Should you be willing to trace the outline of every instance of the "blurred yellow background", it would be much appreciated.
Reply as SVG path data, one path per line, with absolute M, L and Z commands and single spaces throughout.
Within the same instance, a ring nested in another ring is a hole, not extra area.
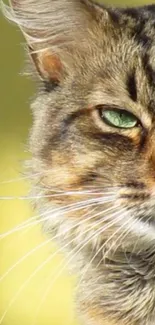
M 0 324 L 5 325 L 78 325 L 75 315 L 73 297 L 73 290 L 75 278 L 67 273 L 67 268 L 64 268 L 65 262 L 59 251 L 56 253 L 58 249 L 54 243 L 51 245 L 42 233 L 40 225 L 33 223 L 33 216 L 38 213 L 31 210 L 30 202 L 25 200 L 21 200 L 17 197 L 28 194 L 29 188 L 28 180 L 23 179 L 22 170 L 23 162 L 30 158 L 27 149 L 27 143 L 28 133 L 31 123 L 31 116 L 29 108 L 29 102 L 35 90 L 35 85 L 27 78 L 20 75 L 24 64 L 24 55 L 23 40 L 18 29 L 6 21 L 0 15 L 0 122 L 0 228 L 1 237 L 0 238 Z M 108 4 L 131 5 L 149 4 L 152 1 L 118 1 L 103 1 Z M 23 228 L 19 230 L 17 227 L 23 223 Z M 12 196 L 16 198 L 12 199 L 2 197 Z M 53 258 L 49 259 L 52 251 Z M 62 273 L 58 276 L 62 268 Z

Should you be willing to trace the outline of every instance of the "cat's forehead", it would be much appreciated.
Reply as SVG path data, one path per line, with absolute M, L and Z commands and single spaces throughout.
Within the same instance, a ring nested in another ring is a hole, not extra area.
M 115 71 L 120 69 L 122 72 L 129 69 L 134 68 L 134 70 L 139 69 L 151 70 L 152 67 L 152 72 L 154 75 L 155 65 L 155 5 L 150 5 L 136 8 L 116 9 L 118 8 L 109 9 L 110 18 L 108 29 L 105 25 L 105 21 L 103 20 L 101 25 L 98 26 L 96 36 L 98 43 L 99 47 L 94 46 L 94 42 L 92 42 L 93 51 L 93 60 L 95 57 L 94 52 L 96 49 L 96 63 L 100 62 L 101 57 L 104 72 L 105 71 L 114 71 L 115 66 Z M 124 69 L 121 68 L 123 64 Z M 101 31 L 101 27 L 102 25 L 102 33 Z M 89 38 L 88 41 L 89 44 Z M 102 74 L 102 68 L 101 71 Z
M 154 110 L 155 106 L 155 5 L 145 6 L 147 7 L 135 8 L 131 8 L 118 10 L 114 9 L 115 18 L 114 25 L 117 27 L 110 31 L 111 34 L 107 35 L 109 38 L 108 48 L 106 41 L 105 51 L 103 54 L 103 69 L 100 69 L 100 75 L 102 80 L 103 88 L 107 87 L 109 93 L 116 95 L 116 94 L 121 95 L 124 91 L 128 90 L 129 96 L 135 101 L 141 102 L 144 107 L 149 107 Z
M 114 9 L 112 10 L 113 12 L 112 19 L 115 19 L 115 23 L 113 24 L 115 31 L 115 33 L 119 35 L 120 34 L 125 37 L 124 38 L 124 43 L 126 40 L 126 45 L 128 45 L 128 41 L 130 42 L 131 39 L 134 40 L 134 45 L 136 49 L 137 46 L 141 48 L 143 52 L 150 51 L 151 48 L 155 46 L 155 5 L 149 5 L 151 6 L 146 6 L 135 8 L 118 9 Z M 120 41 L 121 41 L 123 46 L 124 46 L 123 41 L 122 43 L 123 38 L 121 39 L 120 37 Z M 114 13 L 116 18 L 118 19 L 114 18 L 114 17 Z

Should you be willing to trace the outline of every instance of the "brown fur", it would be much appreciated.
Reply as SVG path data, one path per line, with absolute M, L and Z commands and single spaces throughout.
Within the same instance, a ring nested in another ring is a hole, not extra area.
M 69 251 L 73 252 L 73 265 L 82 280 L 76 294 L 76 301 L 81 321 L 87 325 L 155 325 L 155 319 L 155 205 L 155 87 L 155 65 L 154 61 L 155 47 L 155 6 L 132 9 L 110 9 L 82 0 L 48 0 L 44 1 L 26 0 L 12 1 L 15 15 L 11 16 L 8 8 L 4 7 L 4 11 L 7 17 L 17 22 L 24 32 L 29 45 L 31 54 L 44 85 L 48 86 L 45 91 L 41 90 L 32 106 L 34 117 L 34 123 L 31 135 L 30 146 L 32 153 L 32 172 L 40 172 L 37 181 L 38 188 L 37 193 L 49 196 L 37 202 L 38 209 L 45 212 L 50 207 L 60 207 L 94 198 L 96 217 L 89 219 L 92 214 L 91 208 L 86 204 L 79 209 L 64 212 L 57 216 L 51 213 L 45 225 L 48 232 L 57 231 L 62 247 L 67 243 Z M 103 122 L 99 114 L 101 106 L 127 109 L 138 118 L 141 124 L 131 129 L 121 129 L 112 127 Z M 115 197 L 110 201 L 106 200 L 107 195 L 111 195 L 112 191 Z M 103 203 L 99 205 L 99 200 L 104 199 Z M 107 226 L 112 219 L 114 224 Z M 80 191 L 85 191 L 81 197 Z M 54 192 L 58 195 L 53 197 Z

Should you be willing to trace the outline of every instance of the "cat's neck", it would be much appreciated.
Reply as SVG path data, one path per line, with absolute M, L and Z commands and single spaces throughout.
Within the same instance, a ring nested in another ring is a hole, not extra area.
M 80 310 L 84 309 L 84 316 L 87 310 L 94 310 L 98 306 L 95 317 L 91 316 L 90 320 L 90 324 L 97 325 L 154 325 L 151 321 L 155 319 L 154 303 L 155 281 L 155 253 L 153 253 L 152 247 L 148 248 L 147 241 L 142 243 L 140 238 L 138 242 L 130 240 L 131 245 L 121 246 L 115 247 L 112 251 L 112 243 L 108 243 L 107 248 L 104 244 L 104 251 L 101 249 L 105 241 L 96 243 L 87 239 L 86 234 L 79 232 L 79 228 L 73 227 L 73 220 L 66 219 L 60 215 L 59 218 L 56 214 L 55 218 L 49 219 L 45 228 L 50 229 L 50 224 L 57 236 L 63 251 L 69 251 L 69 255 L 68 264 L 76 273 L 78 277 L 77 291 L 77 304 L 80 304 Z M 90 308 L 85 308 L 86 301 Z M 89 325 L 89 321 L 85 323 Z M 105 322 L 108 318 L 108 323 Z
M 92 304 L 92 310 L 97 304 L 98 308 L 98 313 L 100 320 L 92 324 L 111 325 L 125 325 L 123 324 L 132 325 L 154 325 L 155 314 L 153 302 L 154 301 L 155 283 L 155 256 L 150 256 L 150 260 L 146 252 L 137 255 L 133 253 L 126 253 L 118 251 L 113 256 L 112 254 L 111 259 L 106 259 L 99 263 L 95 261 L 87 267 L 87 260 L 83 258 L 83 267 L 79 268 L 78 272 L 83 279 L 80 283 L 79 292 L 78 296 L 82 305 L 86 300 L 88 304 Z M 92 302 L 92 301 L 94 301 L 94 307 Z

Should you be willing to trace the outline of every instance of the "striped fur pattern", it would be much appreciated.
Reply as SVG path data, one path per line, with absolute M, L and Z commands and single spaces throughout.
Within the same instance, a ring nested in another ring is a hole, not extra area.
M 155 325 L 155 319 L 155 5 L 136 8 L 109 8 L 83 0 L 12 0 L 9 7 L 2 4 L 3 12 L 8 19 L 18 24 L 24 34 L 30 51 L 28 55 L 36 68 L 38 80 L 41 76 L 41 84 L 36 99 L 32 105 L 34 120 L 30 142 L 30 149 L 32 153 L 31 173 L 39 172 L 39 176 L 34 184 L 34 193 L 41 193 L 42 199 L 36 202 L 37 209 L 46 216 L 47 211 L 51 211 L 43 221 L 47 233 L 57 233 L 62 249 L 67 245 L 67 249 L 73 256 L 70 263 L 79 275 L 79 285 L 76 291 L 76 301 L 78 314 L 82 324 L 89 325 Z M 106 124 L 101 118 L 100 110 L 107 107 L 126 110 L 135 115 L 140 123 L 132 129 L 119 129 Z

